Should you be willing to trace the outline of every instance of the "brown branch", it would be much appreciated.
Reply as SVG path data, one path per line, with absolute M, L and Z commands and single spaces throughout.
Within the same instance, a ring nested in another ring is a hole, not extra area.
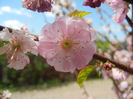
M 133 4 L 133 1 L 131 0 L 123 0 L 131 4 Z
M 94 53 L 94 58 L 99 60 L 103 62 L 107 62 L 108 61 L 115 65 L 116 67 L 125 71 L 131 74 L 133 74 L 133 69 L 128 66 L 127 66 L 123 64 L 121 64 L 115 61 L 111 60 L 110 59 L 105 57 L 102 55 L 100 55 L 96 53 L 95 55 Z M 34 40 L 38 41 L 38 37 L 35 35 L 31 35 L 35 37 L 35 39 Z M 2 28 L 6 28 L 2 26 L 0 26 L 0 31 L 4 29 Z M 9 28 L 11 32 L 13 30 Z
M 131 19 L 126 15 L 126 19 L 132 29 L 133 26 L 133 23 Z
M 115 61 L 111 60 L 108 58 L 103 56 L 96 53 L 97 54 L 94 54 L 93 58 L 94 56 L 94 58 L 99 60 L 103 62 L 107 62 L 108 61 L 115 65 L 116 67 L 125 71 L 131 74 L 133 74 L 133 69 L 128 66 Z
M 5 27 L 4 26 L 0 26 L 0 31 L 2 31 Z M 12 32 L 12 29 L 7 27 L 5 28 L 8 28 L 9 32 Z
M 12 32 L 14 30 L 8 27 L 5 27 L 0 25 L 0 30 L 1 32 L 4 28 L 8 28 L 9 32 Z M 38 41 L 38 36 L 33 34 L 28 35 L 36 41 Z

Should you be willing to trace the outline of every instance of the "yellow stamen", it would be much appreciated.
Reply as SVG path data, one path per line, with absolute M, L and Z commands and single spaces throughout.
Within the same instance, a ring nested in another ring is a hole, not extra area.
M 65 40 L 67 41 L 65 41 L 61 44 L 62 48 L 67 49 L 71 47 L 72 45 L 71 46 L 71 41 Z

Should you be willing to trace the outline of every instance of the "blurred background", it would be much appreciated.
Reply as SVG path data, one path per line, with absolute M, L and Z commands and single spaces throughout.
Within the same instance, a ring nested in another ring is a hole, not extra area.
M 45 24 L 54 22 L 55 19 L 59 17 L 67 14 L 75 9 L 82 11 L 87 11 L 92 13 L 85 17 L 85 18 L 89 25 L 96 29 L 99 33 L 98 32 L 98 37 L 96 41 L 97 48 L 97 52 L 111 59 L 115 60 L 114 57 L 116 51 L 126 50 L 127 52 L 131 52 L 131 39 L 130 35 L 131 29 L 128 24 L 126 20 L 121 24 L 116 24 L 111 18 L 113 14 L 112 10 L 107 6 L 102 4 L 101 8 L 94 9 L 82 5 L 84 0 L 55 0 L 55 4 L 53 6 L 52 12 L 41 13 L 33 12 L 29 10 L 22 8 L 22 0 L 0 0 L 0 25 L 13 28 L 14 29 L 18 29 L 26 24 L 28 26 L 30 33 L 38 35 L 41 29 Z M 49 66 L 44 59 L 40 56 L 35 56 L 28 53 L 31 61 L 29 65 L 23 70 L 17 71 L 16 70 L 7 68 L 7 64 L 6 55 L 0 56 L 0 92 L 7 89 L 11 91 L 12 95 L 11 99 L 66 99 L 86 99 L 83 94 L 83 90 L 79 88 L 79 87 L 76 83 L 76 78 L 74 73 L 68 73 L 56 72 L 53 67 Z M 112 91 L 113 84 L 111 79 L 103 80 L 102 75 L 98 72 L 95 71 L 90 74 L 86 83 L 87 91 L 96 99 L 117 99 Z M 94 65 L 98 61 L 94 59 L 90 64 Z M 129 9 L 128 15 L 131 19 L 131 12 Z

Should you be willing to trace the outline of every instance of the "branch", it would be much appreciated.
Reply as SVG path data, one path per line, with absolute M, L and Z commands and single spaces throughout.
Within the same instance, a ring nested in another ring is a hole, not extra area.
M 133 0 L 123 0 L 131 4 L 133 4 Z
M 94 54 L 93 58 L 94 56 L 94 58 L 99 60 L 103 62 L 107 62 L 108 61 L 115 65 L 116 67 L 125 71 L 131 74 L 133 74 L 133 69 L 128 66 L 127 66 L 123 64 L 121 64 L 115 61 L 113 61 L 108 58 L 103 56 L 96 53 L 97 54 Z M 33 40 L 38 41 L 38 37 L 35 35 L 30 35 L 32 36 L 36 39 Z M 0 26 L 0 31 L 4 29 L 6 27 Z M 11 32 L 13 30 L 9 28 Z
M 2 31 L 5 27 L 4 26 L 0 26 L 0 31 Z M 12 29 L 7 27 L 5 28 L 8 28 L 9 32 L 12 32 Z
M 108 58 L 103 56 L 96 53 L 97 54 L 94 54 L 93 58 L 94 56 L 94 58 L 99 60 L 103 62 L 107 62 L 108 61 L 115 65 L 116 67 L 125 71 L 131 74 L 133 74 L 133 69 L 131 68 L 130 67 L 130 66 L 125 65 L 115 61 L 111 60 Z
M 126 19 L 131 27 L 132 29 L 133 27 L 133 23 L 131 19 L 126 15 Z

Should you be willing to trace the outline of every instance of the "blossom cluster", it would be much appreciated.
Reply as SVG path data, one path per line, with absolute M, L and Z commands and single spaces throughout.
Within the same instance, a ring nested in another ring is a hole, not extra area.
M 24 30 L 13 30 L 11 34 L 7 28 L 4 28 L 6 29 L 2 29 L 4 30 L 0 32 L 0 41 L 8 41 L 8 43 L 1 47 L 0 48 L 0 55 L 4 54 L 5 52 L 8 60 L 9 65 L 7 66 L 10 68 L 18 69 L 16 70 L 24 69 L 25 66 L 30 63 L 30 61 L 27 55 L 24 55 L 28 52 L 30 52 L 36 55 L 37 55 L 38 52 L 37 51 L 36 41 L 35 43 L 34 39 L 31 38 L 26 29 L 26 31 Z
M 28 52 L 30 52 L 36 55 L 38 53 L 46 59 L 49 65 L 54 66 L 54 67 L 57 71 L 68 72 L 74 71 L 76 69 L 81 69 L 87 65 L 92 59 L 94 54 L 96 51 L 96 47 L 94 43 L 94 41 L 96 38 L 96 34 L 97 34 L 96 30 L 89 26 L 85 20 L 81 18 L 73 17 L 60 17 L 52 24 L 48 24 L 44 26 L 39 36 L 39 40 L 38 42 L 34 41 L 28 33 L 28 29 L 21 28 L 21 30 L 13 30 L 11 34 L 6 27 L 1 33 L 0 31 L 0 41 L 8 41 L 9 43 L 5 45 L 0 48 L 0 55 L 6 53 L 9 65 L 8 66 L 9 68 L 13 68 L 18 70 L 23 69 L 26 65 L 30 63 L 28 56 L 24 55 Z
M 25 69 L 26 65 L 30 63 L 30 59 L 29 58 L 26 54 L 30 52 L 31 53 L 35 55 L 38 55 L 38 53 L 46 60 L 48 64 L 54 67 L 56 71 L 65 72 L 72 72 L 76 70 L 77 69 L 81 69 L 88 65 L 88 63 L 92 60 L 93 56 L 96 52 L 96 47 L 95 42 L 97 35 L 97 31 L 89 25 L 88 24 L 85 20 L 85 19 L 73 16 L 72 17 L 64 16 L 66 12 L 60 11 L 61 10 L 65 8 L 66 9 L 70 11 L 70 10 L 74 8 L 74 4 L 67 0 L 23 0 L 22 2 L 22 6 L 33 11 L 43 12 L 50 11 L 52 12 L 58 17 L 54 23 L 50 23 L 45 25 L 42 29 L 39 36 L 38 37 L 38 41 L 35 41 L 33 36 L 29 33 L 28 29 L 23 27 L 19 30 L 13 30 L 12 32 L 8 30 L 8 28 L 3 29 L 0 33 L 0 42 L 6 41 L 7 43 L 0 47 L 0 55 L 5 54 L 6 54 L 7 59 L 9 64 L 8 67 L 11 68 L 18 70 Z M 113 88 L 115 92 L 116 91 L 122 91 L 121 95 L 123 98 L 127 97 L 127 90 L 129 89 L 129 85 L 130 85 L 126 80 L 128 79 L 130 75 L 126 72 L 121 70 L 122 69 L 115 68 L 114 64 L 112 64 L 108 62 L 105 63 L 101 65 L 103 65 L 103 66 L 101 70 L 104 77 L 110 77 L 116 84 L 117 82 L 118 88 Z M 111 18 L 118 23 L 122 23 L 125 18 L 127 13 L 129 9 L 129 5 L 126 1 L 120 0 L 85 0 L 83 4 L 85 6 L 89 6 L 93 8 L 100 7 L 102 3 L 103 3 L 110 7 L 114 12 L 114 16 Z M 109 57 L 109 58 L 114 60 L 123 64 L 128 64 L 132 69 L 133 67 L 133 63 L 132 58 L 131 47 L 132 43 L 130 42 L 132 38 L 127 38 L 127 45 L 128 45 L 127 49 L 120 50 L 116 49 L 113 51 L 113 55 L 111 57 L 111 50 L 104 54 L 104 55 Z M 92 99 L 92 97 L 88 97 L 88 99 Z
M 85 0 L 83 4 L 85 6 L 89 6 L 93 8 L 101 6 L 101 3 L 103 3 L 110 7 L 110 9 L 111 7 L 114 13 L 113 17 L 111 18 L 118 23 L 122 23 L 125 18 L 129 8 L 129 3 L 125 2 L 127 1 L 121 0 Z

